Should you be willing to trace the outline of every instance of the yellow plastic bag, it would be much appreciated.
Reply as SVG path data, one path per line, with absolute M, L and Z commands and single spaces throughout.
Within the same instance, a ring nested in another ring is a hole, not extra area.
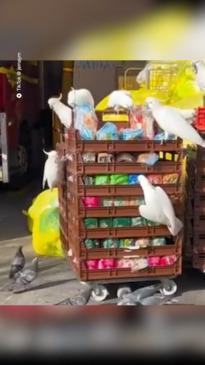
M 33 246 L 34 250 L 37 255 L 52 256 L 58 256 L 63 257 L 64 255 L 60 240 L 59 217 L 59 211 L 58 207 L 51 207 L 53 208 L 48 208 L 42 211 L 39 216 L 34 219 L 32 238 Z
M 27 215 L 28 223 L 28 227 L 32 234 L 32 241 L 34 250 L 37 255 L 52 256 L 64 256 L 63 250 L 61 244 L 60 238 L 59 219 L 58 196 L 58 189 L 56 188 L 52 190 L 52 191 L 48 189 L 40 193 L 33 201 L 31 206 L 27 212 L 23 212 Z
M 33 199 L 32 204 L 26 213 L 24 210 L 23 213 L 27 216 L 28 222 L 27 220 L 29 232 L 30 231 L 31 233 L 33 230 L 33 223 L 35 219 L 39 216 L 41 212 L 47 208 L 55 207 L 58 206 L 58 189 L 54 188 L 52 191 L 48 189 L 49 190 L 45 190 L 38 195 L 38 196 Z

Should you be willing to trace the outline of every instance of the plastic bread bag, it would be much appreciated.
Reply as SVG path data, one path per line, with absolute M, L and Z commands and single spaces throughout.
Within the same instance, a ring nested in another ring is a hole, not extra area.
M 128 248 L 132 246 L 133 246 L 134 242 L 134 240 L 130 238 L 126 238 L 118 240 L 120 241 L 119 244 L 120 248 Z
M 161 223 L 154 222 L 150 220 L 146 219 L 144 219 L 145 225 L 148 226 L 152 226 L 150 227 L 155 226 L 159 226 L 160 224 Z
M 120 246 L 120 244 L 119 239 L 106 239 L 102 241 L 102 244 L 103 248 L 107 249 L 114 248 L 119 248 Z
M 172 173 L 174 174 L 169 174 L 163 175 L 162 180 L 164 185 L 165 184 L 177 184 L 179 177 L 180 176 L 176 173 Z
M 92 130 L 92 129 L 89 128 L 84 126 L 84 124 L 80 130 L 80 136 L 83 140 L 87 140 L 87 141 L 95 139 L 95 135 Z
M 148 262 L 148 266 L 151 267 L 159 266 L 160 264 L 160 256 L 150 256 L 147 258 Z
M 114 199 L 114 206 L 129 206 L 129 198 L 118 197 Z
M 110 176 L 108 175 L 98 175 L 96 176 L 95 177 L 95 185 L 109 185 L 110 181 Z
M 84 207 L 89 208 L 96 208 L 100 206 L 100 198 L 98 197 L 84 197 L 83 199 L 82 197 L 82 202 L 84 206 Z
M 87 249 L 99 248 L 100 247 L 100 243 L 99 240 L 91 239 L 86 239 L 84 242 L 84 244 Z
M 152 140 L 153 139 L 155 134 L 154 127 L 154 119 L 151 113 L 147 108 L 148 107 L 144 106 L 142 111 L 143 115 L 143 126 L 144 134 L 145 138 Z
M 140 175 L 129 175 L 128 178 L 128 184 L 130 185 L 134 185 L 139 184 L 138 180 L 138 176 Z
M 155 247 L 159 246 L 163 246 L 166 245 L 166 239 L 163 237 L 156 237 L 152 239 L 151 240 L 151 245 L 153 246 L 157 246 Z
M 87 260 L 86 259 L 85 264 L 88 270 L 96 270 L 98 269 L 99 259 L 89 259 L 91 260 Z
M 130 109 L 130 128 L 133 129 L 141 129 L 143 124 L 143 119 L 142 108 L 143 107 L 134 105 Z
M 131 260 L 127 258 L 128 259 L 124 258 L 121 258 L 123 259 L 118 259 L 117 263 L 117 267 L 120 268 L 127 269 L 131 269 L 132 265 L 132 261 Z
M 162 266 L 170 266 L 174 264 L 177 260 L 177 256 L 175 255 L 170 255 L 168 256 L 164 256 L 160 258 L 160 262 L 159 265 Z
M 84 162 L 87 163 L 95 163 L 96 161 L 96 154 L 91 152 L 86 152 L 88 153 L 83 153 L 82 157 Z
M 128 175 L 126 174 L 113 174 L 115 175 L 111 175 L 110 178 L 110 184 L 113 185 L 128 185 Z
M 98 269 L 113 269 L 117 267 L 117 261 L 116 259 L 108 258 L 110 259 L 103 258 L 105 259 L 100 259 L 98 263 Z
M 99 218 L 99 227 L 101 228 L 105 228 L 112 227 L 112 218 Z
M 147 177 L 150 183 L 156 185 L 160 185 L 164 182 L 163 181 L 162 175 L 158 174 L 149 174 L 151 175 L 147 175 Z
M 132 259 L 131 270 L 133 272 L 137 271 L 142 270 L 148 267 L 148 263 L 147 258 L 145 258 L 141 257 L 143 258 L 138 258 Z
M 96 135 L 96 139 L 99 140 L 118 140 L 119 138 L 118 130 L 115 124 L 110 122 L 106 122 L 97 132 Z
M 131 238 L 123 238 L 125 239 L 120 239 L 120 247 L 123 248 L 128 248 L 132 246 L 133 246 L 134 242 L 135 241 Z
M 98 153 L 97 162 L 100 163 L 112 163 L 114 158 L 112 154 L 106 153 Z
M 119 217 L 117 218 L 113 218 L 113 227 L 130 227 L 131 225 L 131 218 L 127 217 Z
M 96 218 L 85 218 L 84 221 L 85 227 L 89 229 L 96 228 L 98 228 L 98 219 Z
M 154 140 L 159 141 L 172 140 L 176 140 L 176 136 L 172 134 L 169 134 L 167 138 L 166 137 L 165 132 L 159 132 L 161 133 L 157 133 L 154 137 Z
M 84 117 L 84 125 L 85 127 L 90 129 L 92 132 L 95 138 L 98 127 L 98 122 L 96 114 L 93 112 L 88 112 L 90 113 L 86 113 L 86 115 Z
M 129 268 L 133 272 L 137 271 L 142 270 L 148 267 L 148 262 L 146 258 L 142 257 L 140 258 L 123 258 L 118 260 L 117 267 L 120 268 Z
M 122 129 L 121 136 L 122 140 L 126 140 L 126 141 L 130 140 L 134 140 L 137 139 L 142 138 L 144 133 L 143 130 L 144 129 L 124 129 L 123 131 Z
M 137 206 L 141 205 L 145 203 L 144 198 L 139 198 L 141 197 L 137 198 L 132 197 L 131 199 L 130 197 L 129 204 L 131 206 Z
M 113 200 L 111 199 L 104 198 L 103 197 L 102 202 L 103 207 L 112 207 L 113 205 Z
M 142 248 L 146 248 L 146 247 L 150 246 L 150 239 L 148 238 L 139 238 L 141 239 L 137 239 L 134 241 L 134 245 L 133 248 L 138 249 Z
M 117 153 L 116 160 L 117 163 L 122 162 L 127 162 L 129 163 L 136 162 L 136 160 L 134 156 L 132 154 L 128 153 L 119 153 L 118 155 Z
M 137 163 L 141 163 L 145 164 L 149 166 L 153 166 L 159 159 L 159 158 L 158 154 L 154 153 L 144 153 L 140 154 L 137 158 Z
M 85 185 L 93 185 L 94 183 L 94 177 L 92 176 L 84 176 L 83 180 Z
M 131 220 L 131 225 L 134 226 L 144 226 L 145 224 L 145 219 L 143 217 L 139 216 L 140 217 L 132 217 Z

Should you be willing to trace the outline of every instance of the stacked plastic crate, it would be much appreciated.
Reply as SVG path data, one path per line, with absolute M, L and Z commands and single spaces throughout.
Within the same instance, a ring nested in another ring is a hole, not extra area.
M 193 267 L 199 269 L 204 272 L 205 270 L 205 149 L 199 146 L 197 149 L 196 163 L 195 172 L 194 197 L 193 222 Z M 203 138 L 205 138 L 205 108 L 198 108 L 197 116 L 195 126 L 198 131 L 199 131 Z
M 182 248 L 183 236 L 182 232 L 176 237 L 172 237 L 166 226 L 155 225 L 131 226 L 126 227 L 110 225 L 104 227 L 100 226 L 88 227 L 85 222 L 88 218 L 97 221 L 108 218 L 112 221 L 119 218 L 126 217 L 131 219 L 139 216 L 138 205 L 115 206 L 115 205 L 106 206 L 101 202 L 106 199 L 113 202 L 117 198 L 135 200 L 144 198 L 140 185 L 97 185 L 90 183 L 96 175 L 133 174 L 155 175 L 178 174 L 178 179 L 172 184 L 159 184 L 169 195 L 174 205 L 178 217 L 182 219 L 182 187 L 180 183 L 180 179 L 182 168 L 182 142 L 178 140 L 173 140 L 163 143 L 156 141 L 142 139 L 125 141 L 117 140 L 81 140 L 78 131 L 71 128 L 66 132 L 65 141 L 58 145 L 58 149 L 61 154 L 67 156 L 59 189 L 61 239 L 72 267 L 80 281 L 93 282 L 115 282 L 173 278 L 181 274 Z M 153 167 L 134 162 L 117 162 L 116 155 L 120 153 L 147 153 L 154 152 L 161 154 L 161 159 Z M 153 259 L 153 264 L 139 270 L 128 267 L 120 267 L 119 262 L 124 259 L 149 258 L 160 258 L 169 256 L 177 256 L 176 261 L 167 265 L 159 265 Z M 106 240 L 117 242 L 124 240 L 150 239 L 167 237 L 169 242 L 162 246 L 147 245 L 147 247 L 131 248 L 117 245 L 106 246 L 102 243 Z M 94 207 L 87 206 L 82 202 L 88 197 L 94 197 L 99 204 Z M 85 162 L 84 155 L 88 153 L 95 154 L 93 162 Z M 111 156 L 110 161 L 103 162 L 98 158 L 100 153 Z M 107 267 L 97 267 L 96 262 L 107 260 Z M 169 153 L 169 162 L 165 157 Z M 98 243 L 92 246 L 92 242 Z
M 193 156 L 187 156 L 186 163 L 186 170 L 185 193 L 185 198 L 184 221 L 184 227 L 185 225 L 184 234 L 184 245 L 183 256 L 184 264 L 188 267 L 192 266 L 193 244 L 193 226 L 194 210 L 195 178 L 195 166 L 196 158 Z

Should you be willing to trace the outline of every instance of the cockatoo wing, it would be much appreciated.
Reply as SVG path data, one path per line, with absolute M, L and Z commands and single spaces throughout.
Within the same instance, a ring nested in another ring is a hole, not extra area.
M 167 218 L 170 223 L 170 225 L 172 225 L 174 224 L 175 214 L 174 209 L 170 200 L 166 193 L 161 187 L 158 186 L 155 188 L 157 193 L 160 205 L 162 208 L 164 214 Z
M 42 184 L 43 190 L 45 187 L 47 179 L 46 172 L 46 161 L 44 167 L 43 180 Z
M 151 221 L 156 222 L 156 217 L 155 210 L 149 209 L 152 208 L 148 205 L 140 205 L 139 208 L 139 212 L 142 217 L 146 219 Z
M 153 115 L 160 127 L 165 131 L 171 134 L 173 134 L 181 138 L 189 141 L 195 144 L 201 145 L 201 146 L 205 147 L 205 143 L 201 137 L 195 129 L 181 116 L 179 112 L 171 107 L 166 106 L 162 106 L 154 110 Z
M 60 112 L 59 116 L 62 124 L 67 128 L 70 128 L 72 123 L 72 112 L 71 108 L 70 108 L 66 106 L 64 106 Z
M 196 111 L 193 109 L 184 109 L 172 107 L 172 109 L 176 110 L 185 120 L 191 123 L 191 120 L 192 122 L 196 114 Z
M 173 235 L 176 235 L 181 229 L 183 225 L 181 221 L 175 216 L 175 212 L 171 202 L 169 198 L 165 192 L 161 187 L 156 187 L 156 191 L 158 195 L 160 204 L 162 208 L 164 216 L 165 216 L 167 220 L 167 224 L 168 228 Z

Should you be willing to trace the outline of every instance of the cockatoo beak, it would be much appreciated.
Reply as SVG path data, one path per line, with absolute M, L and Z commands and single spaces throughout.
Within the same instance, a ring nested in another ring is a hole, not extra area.
M 148 101 L 146 102 L 145 100 L 145 107 L 148 112 L 151 112 L 151 108 Z

